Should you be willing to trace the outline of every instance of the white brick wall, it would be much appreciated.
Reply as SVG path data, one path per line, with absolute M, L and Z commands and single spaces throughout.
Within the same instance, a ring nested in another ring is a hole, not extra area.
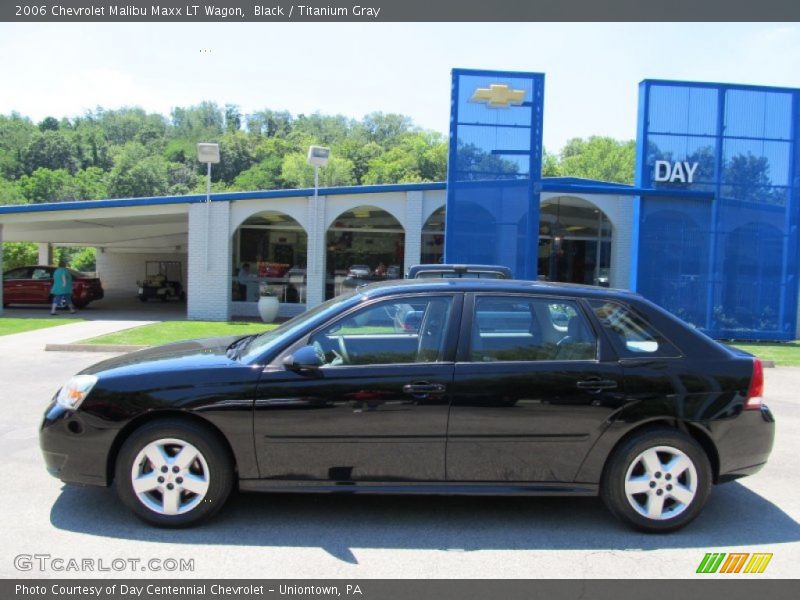
M 419 191 L 412 191 L 406 193 L 405 214 L 405 232 L 404 269 L 407 271 L 409 267 L 420 263 L 421 255 L 421 235 L 423 224 L 423 214 L 424 210 L 423 201 L 423 192 Z
M 307 254 L 307 294 L 306 298 L 307 306 L 313 307 L 323 302 L 325 298 L 325 272 L 326 250 L 325 207 L 326 198 L 322 195 L 316 199 L 312 196 L 308 197 L 307 227 L 308 239 Z
M 144 280 L 146 261 L 178 261 L 182 263 L 184 289 L 186 286 L 188 269 L 186 253 L 122 253 L 107 249 L 104 251 L 98 250 L 96 255 L 97 259 L 97 274 L 107 295 L 134 297 L 137 293 L 137 281 Z
M 230 206 L 228 202 L 194 203 L 189 207 L 188 272 L 188 318 L 194 320 L 212 320 L 225 321 L 230 318 L 230 303 L 232 283 L 231 248 L 231 238 L 229 234 Z

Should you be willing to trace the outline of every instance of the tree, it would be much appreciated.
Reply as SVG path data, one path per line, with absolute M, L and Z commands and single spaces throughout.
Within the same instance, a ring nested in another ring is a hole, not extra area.
M 247 117 L 247 128 L 250 133 L 257 136 L 275 137 L 279 136 L 284 137 L 288 135 L 292 129 L 293 117 L 288 111 L 274 111 L 267 109 L 266 110 L 258 111 Z
M 228 183 L 232 182 L 238 174 L 250 168 L 255 162 L 253 148 L 251 143 L 246 134 L 242 132 L 231 132 L 223 135 L 220 141 L 220 163 L 212 168 L 212 176 L 214 180 L 222 180 Z
M 61 169 L 38 168 L 29 176 L 23 176 L 19 181 L 19 186 L 25 198 L 31 203 L 41 203 L 56 202 L 68 200 L 75 200 L 78 196 L 73 178 L 67 170 Z
M 44 168 L 53 170 L 64 169 L 72 173 L 76 172 L 80 166 L 77 147 L 64 132 L 48 130 L 34 136 L 23 152 L 23 160 L 26 173 L 31 174 L 37 169 Z
M 129 142 L 122 149 L 116 157 L 114 166 L 109 177 L 109 195 L 116 198 L 166 195 L 169 190 L 169 165 L 163 157 L 158 155 L 148 156 L 146 148 L 138 142 Z
M 34 265 L 38 263 L 38 247 L 35 243 L 19 242 L 5 242 L 2 244 L 3 256 L 3 270 L 10 270 L 19 267 L 29 265 Z
M 565 176 L 580 177 L 610 182 L 627 183 L 633 183 L 635 166 L 635 141 L 620 141 L 606 137 L 592 136 L 587 139 L 577 138 L 571 139 L 561 151 L 559 170 Z
M 73 183 L 76 194 L 76 198 L 83 200 L 87 200 L 104 199 L 109 197 L 108 180 L 108 176 L 103 170 L 98 167 L 91 167 L 77 172 L 73 178 Z
M 7 205 L 22 204 L 27 203 L 27 200 L 23 194 L 17 182 L 0 179 L 0 206 Z
M 363 120 L 363 126 L 367 133 L 368 139 L 384 147 L 390 146 L 397 142 L 400 137 L 411 130 L 413 124 L 410 118 L 404 115 L 378 112 L 374 112 L 365 116 Z
M 281 177 L 289 187 L 312 187 L 314 183 L 314 168 L 306 163 L 307 157 L 305 153 L 292 153 L 285 157 L 282 164 Z M 319 169 L 320 186 L 337 186 L 350 185 L 354 184 L 353 169 L 353 163 L 347 159 L 331 156 L 326 167 Z

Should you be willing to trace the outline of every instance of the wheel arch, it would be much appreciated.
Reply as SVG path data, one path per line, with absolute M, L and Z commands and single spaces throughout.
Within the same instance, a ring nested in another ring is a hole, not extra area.
M 136 431 L 145 425 L 163 419 L 174 419 L 197 424 L 205 428 L 218 438 L 228 451 L 234 467 L 234 472 L 238 478 L 238 463 L 236 455 L 229 441 L 219 428 L 210 421 L 193 413 L 172 409 L 166 409 L 147 412 L 138 416 L 125 425 L 115 437 L 107 457 L 106 471 L 107 485 L 112 485 L 114 478 L 115 466 L 120 450 L 127 439 Z
M 579 469 L 576 481 L 589 481 L 599 483 L 602 479 L 610 459 L 615 451 L 633 437 L 651 429 L 664 428 L 674 429 L 686 433 L 699 444 L 707 456 L 712 469 L 713 482 L 717 483 L 719 479 L 720 460 L 716 446 L 710 436 L 703 428 L 696 424 L 672 417 L 663 416 L 653 418 L 645 422 L 641 422 L 621 431 L 617 430 L 615 435 L 611 437 L 611 427 L 604 433 L 593 447 Z

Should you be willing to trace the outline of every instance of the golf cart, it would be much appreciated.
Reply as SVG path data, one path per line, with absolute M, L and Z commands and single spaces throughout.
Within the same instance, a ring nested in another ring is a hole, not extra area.
M 182 263 L 178 261 L 146 261 L 144 281 L 138 281 L 138 297 L 143 303 L 151 299 L 158 299 L 164 302 L 171 300 L 178 300 L 182 302 L 186 300 L 186 295 L 182 283 Z

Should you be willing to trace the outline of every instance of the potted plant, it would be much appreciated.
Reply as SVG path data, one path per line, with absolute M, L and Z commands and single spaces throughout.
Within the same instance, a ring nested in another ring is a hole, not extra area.
M 258 311 L 263 322 L 268 323 L 272 322 L 277 318 L 279 307 L 279 301 L 277 297 L 269 291 L 269 286 L 265 283 L 261 283 L 259 287 L 259 292 Z

